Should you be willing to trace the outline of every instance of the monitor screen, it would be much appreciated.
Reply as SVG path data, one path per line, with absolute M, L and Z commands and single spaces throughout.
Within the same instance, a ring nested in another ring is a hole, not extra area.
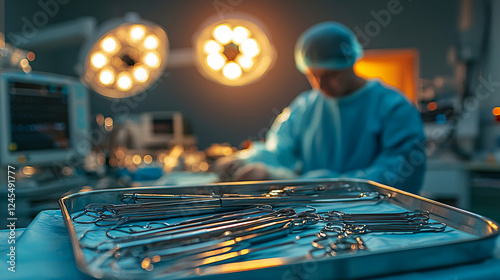
M 156 118 L 152 120 L 153 128 L 153 134 L 156 135 L 163 135 L 168 134 L 166 135 L 174 134 L 174 122 L 173 118 L 164 119 L 160 118 Z
M 70 148 L 69 133 L 68 96 L 66 86 L 51 84 L 39 84 L 13 81 L 9 81 L 8 86 L 10 109 L 11 128 L 10 139 L 8 146 L 9 152 L 18 152 L 43 150 L 66 149 Z

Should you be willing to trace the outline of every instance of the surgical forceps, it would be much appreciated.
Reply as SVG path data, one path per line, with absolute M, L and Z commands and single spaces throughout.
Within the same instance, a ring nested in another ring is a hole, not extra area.
M 135 204 L 111 204 L 95 203 L 87 205 L 81 213 L 79 213 L 72 218 L 73 222 L 84 224 L 94 224 L 98 226 L 112 226 L 121 223 L 133 221 L 166 219 L 169 218 L 190 216 L 215 213 L 230 210 L 235 210 L 245 208 L 244 206 L 221 206 L 218 199 L 183 199 L 183 200 L 164 202 L 154 202 Z
M 397 223 L 390 223 L 356 224 L 347 224 L 327 223 L 322 231 L 331 232 L 335 232 L 336 234 L 347 235 L 355 235 L 368 233 L 375 232 L 394 232 L 409 233 L 432 232 L 442 232 L 446 229 L 447 225 L 443 223 L 436 222 L 432 223 L 423 223 L 417 224 L 395 222 Z
M 241 195 L 218 196 L 210 195 L 191 197 L 163 194 L 142 194 L 138 193 L 130 194 L 123 194 L 122 201 L 133 201 L 133 204 L 110 204 L 96 203 L 87 205 L 83 211 L 72 218 L 75 223 L 93 223 L 99 226 L 111 226 L 120 223 L 136 220 L 154 219 L 155 220 L 176 217 L 194 215 L 224 211 L 228 209 L 240 209 L 246 206 L 255 205 L 269 205 L 273 206 L 282 205 L 314 203 L 331 203 L 346 202 L 377 201 L 385 197 L 377 192 L 362 192 L 342 195 L 326 196 L 285 196 L 269 197 Z M 88 221 L 81 218 L 85 216 L 92 218 Z M 136 203 L 144 200 L 149 202 Z
M 164 222 L 149 222 L 145 225 L 123 224 L 119 224 L 112 227 L 107 230 L 106 235 L 112 239 L 117 238 L 110 233 L 117 232 L 131 235 L 140 234 L 145 232 L 149 233 L 167 228 L 170 230 L 185 228 L 191 228 L 195 226 L 206 225 L 207 223 L 211 223 L 227 221 L 231 221 L 260 214 L 266 212 L 272 212 L 272 207 L 268 205 L 258 205 L 258 206 L 240 210 L 225 212 L 208 216 L 186 220 L 171 224 Z M 154 224 L 159 225 L 155 227 L 151 226 Z
M 319 216 L 309 211 L 297 213 L 291 208 L 284 208 L 278 210 L 263 212 L 252 217 L 232 216 L 230 215 L 221 220 L 219 216 L 213 221 L 208 220 L 202 221 L 187 222 L 173 226 L 172 228 L 164 227 L 157 229 L 142 231 L 137 234 L 131 234 L 126 236 L 116 237 L 111 235 L 112 240 L 107 240 L 93 246 L 85 245 L 82 240 L 85 238 L 86 233 L 79 239 L 82 247 L 93 250 L 101 251 L 117 247 L 124 248 L 138 248 L 142 246 L 149 248 L 157 246 L 167 246 L 179 244 L 190 244 L 212 239 L 243 231 L 278 226 L 283 223 L 292 222 L 295 229 L 306 227 L 310 225 L 315 224 L 319 221 Z
M 318 213 L 321 217 L 322 221 L 332 223 L 341 223 L 350 224 L 354 223 L 361 224 L 384 223 L 395 223 L 399 222 L 404 223 L 427 223 L 429 220 L 429 215 L 431 214 L 427 211 L 416 211 L 397 213 L 377 213 L 355 214 L 346 214 L 340 211 L 331 210 L 327 212 L 322 212 Z
M 281 196 L 262 196 L 240 195 L 235 194 L 231 195 L 224 195 L 218 196 L 213 194 L 202 197 L 197 197 L 201 202 L 212 201 L 218 201 L 220 206 L 244 206 L 260 204 L 264 204 L 274 206 L 281 205 L 305 203 L 327 203 L 348 202 L 371 201 L 377 201 L 384 198 L 384 195 L 377 192 L 355 192 L 338 195 L 322 196 L 305 195 Z M 148 194 L 135 193 L 131 194 L 123 194 L 122 201 L 132 202 L 151 201 L 157 200 L 162 201 L 168 201 L 176 198 L 171 195 L 159 194 Z M 189 199 L 190 202 L 196 202 L 192 199 Z
M 362 188 L 346 184 L 339 186 L 332 186 L 320 184 L 320 185 L 293 186 L 289 186 L 282 188 L 284 189 L 272 190 L 267 193 L 263 194 L 263 196 L 268 196 L 272 197 L 281 196 L 306 195 L 314 196 L 315 195 L 336 194 L 357 192 L 361 192 Z
M 185 250 L 175 250 L 176 247 L 171 248 L 165 247 L 159 248 L 156 246 L 152 249 L 144 252 L 144 257 L 141 263 L 141 267 L 147 270 L 151 269 L 150 264 L 162 262 L 175 263 L 168 268 L 168 272 L 190 268 L 194 268 L 203 265 L 208 265 L 232 259 L 239 259 L 247 254 L 289 244 L 293 244 L 296 241 L 289 241 L 284 243 L 258 248 L 250 248 L 250 247 L 264 242 L 281 238 L 287 236 L 295 229 L 318 223 L 319 218 L 315 213 L 308 211 L 304 211 L 289 217 L 288 222 L 277 227 L 273 226 L 269 227 L 269 223 L 262 227 L 258 226 L 245 230 L 225 235 L 214 244 L 213 240 L 209 240 L 204 242 L 191 245 L 192 249 L 188 245 L 184 246 Z M 137 256 L 137 252 L 130 254 L 119 253 L 120 258 Z

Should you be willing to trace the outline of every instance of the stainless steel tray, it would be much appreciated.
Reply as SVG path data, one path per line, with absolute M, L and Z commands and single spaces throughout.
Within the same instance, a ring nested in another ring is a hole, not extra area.
M 492 256 L 495 240 L 499 233 L 499 227 L 497 223 L 485 217 L 396 189 L 371 181 L 352 179 L 318 179 L 320 180 L 246 182 L 214 184 L 195 186 L 184 186 L 148 187 L 94 191 L 69 195 L 60 199 L 59 203 L 68 232 L 70 236 L 77 265 L 81 271 L 96 278 L 112 279 L 121 277 L 108 270 L 93 269 L 86 261 L 84 253 L 80 246 L 76 230 L 71 218 L 73 214 L 83 210 L 85 206 L 91 203 L 106 203 L 121 204 L 121 194 L 135 192 L 145 193 L 174 194 L 260 194 L 275 189 L 281 189 L 286 186 L 298 186 L 322 184 L 337 186 L 348 184 L 359 187 L 364 191 L 374 191 L 387 195 L 386 202 L 410 210 L 430 211 L 432 219 L 446 224 L 450 227 L 464 233 L 470 234 L 471 238 L 410 246 L 376 250 L 336 256 L 331 258 L 304 260 L 304 258 L 290 258 L 282 257 L 214 265 L 194 271 L 184 278 L 222 279 L 254 279 L 263 276 L 267 279 L 349 279 L 375 276 L 455 265 L 483 260 Z M 147 271 L 139 279 L 149 278 Z M 172 279 L 165 274 L 161 279 Z M 331 207 L 338 207 L 338 203 Z

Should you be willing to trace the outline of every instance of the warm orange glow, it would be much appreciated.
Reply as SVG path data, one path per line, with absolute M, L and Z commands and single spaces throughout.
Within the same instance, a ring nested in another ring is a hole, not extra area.
M 153 160 L 151 155 L 145 155 L 143 159 L 143 160 L 146 164 L 150 164 L 152 163 L 152 159 Z
M 226 78 L 231 79 L 235 79 L 239 78 L 242 74 L 242 70 L 240 66 L 237 63 L 231 62 L 225 65 L 222 71 L 223 74 Z
M 285 260 L 278 258 L 270 258 L 266 259 L 254 260 L 249 261 L 230 263 L 219 265 L 215 267 L 207 267 L 206 269 L 200 270 L 201 274 L 222 273 L 230 273 L 235 272 L 252 270 L 264 268 L 271 267 L 279 266 L 285 264 Z
M 117 150 L 115 154 L 117 158 L 121 159 L 122 158 L 126 155 L 125 154 L 123 150 L 119 149 L 120 150 Z
M 105 69 L 101 71 L 99 75 L 99 81 L 104 85 L 109 85 L 113 83 L 115 78 L 113 71 L 109 69 Z
M 24 68 L 24 67 L 28 67 L 29 65 L 29 61 L 27 59 L 23 59 L 20 61 L 20 65 Z
M 224 24 L 223 24 L 216 27 L 213 32 L 213 35 L 216 40 L 222 44 L 226 44 L 229 43 L 232 37 L 232 33 L 233 33 L 231 29 L 228 25 Z
M 109 53 L 113 52 L 117 49 L 118 45 L 118 44 L 114 38 L 112 37 L 107 37 L 101 42 L 101 46 L 103 50 Z
M 145 30 L 144 26 L 139 25 L 135 25 L 137 26 L 132 27 L 130 32 L 130 36 L 132 39 L 133 40 L 139 40 L 143 38 L 145 34 Z
M 159 66 L 160 64 L 160 60 L 156 54 L 152 52 L 148 52 L 144 57 L 144 63 L 148 66 L 152 68 L 155 68 Z
M 107 59 L 102 53 L 98 52 L 91 56 L 91 62 L 93 66 L 99 69 L 106 65 L 107 63 Z
M 113 119 L 110 117 L 106 117 L 104 122 L 105 124 L 105 126 L 113 126 Z
M 136 67 L 133 73 L 136 80 L 140 82 L 144 82 L 148 79 L 149 75 L 148 71 L 143 67 L 141 66 L 137 67 Z
M 29 61 L 33 61 L 35 58 L 35 54 L 34 52 L 30 52 L 27 54 L 27 58 Z
M 232 38 L 233 42 L 237 44 L 241 44 L 244 40 L 250 37 L 250 31 L 246 28 L 242 26 L 236 26 L 233 31 Z
M 142 262 L 141 266 L 143 267 L 141 268 L 145 268 L 144 269 L 149 266 L 151 262 L 149 258 L 145 258 Z
M 234 248 L 232 247 L 225 247 L 223 248 L 214 250 L 205 252 L 198 255 L 198 257 L 203 258 L 216 258 L 211 256 L 217 255 L 224 254 L 228 252 Z
M 213 40 L 210 40 L 206 42 L 204 46 L 204 51 L 208 54 L 220 52 L 222 50 L 222 46 L 220 44 Z
M 251 38 L 250 38 L 243 41 L 240 48 L 243 55 L 247 56 L 251 58 L 257 56 L 260 52 L 260 47 L 258 43 L 255 39 Z
M 435 102 L 432 102 L 428 103 L 427 107 L 429 111 L 435 111 L 437 108 L 437 104 Z
M 144 41 L 144 47 L 149 50 L 152 50 L 157 48 L 159 44 L 159 40 L 157 36 L 153 35 L 150 35 L 146 37 Z
M 35 174 L 36 170 L 34 167 L 28 166 L 24 166 L 26 167 L 23 167 L 22 171 L 25 175 L 30 176 Z
M 209 169 L 209 164 L 206 162 L 201 162 L 199 166 L 200 170 L 200 171 L 205 172 Z
M 140 155 L 136 154 L 135 154 L 132 159 L 133 163 L 137 165 L 139 165 L 141 163 L 142 159 Z
M 493 115 L 496 116 L 500 116 L 500 107 L 495 107 L 492 111 Z
M 233 252 L 229 253 L 217 256 L 207 258 L 203 260 L 203 264 L 209 264 L 225 260 L 233 258 L 238 256 L 239 255 L 238 252 Z
M 127 72 L 123 72 L 119 74 L 117 85 L 119 89 L 124 91 L 128 90 L 133 86 L 132 81 L 129 74 Z
M 130 166 L 134 164 L 133 163 L 132 156 L 131 155 L 127 155 L 125 158 L 124 162 L 126 166 Z
M 417 90 L 419 68 L 418 67 L 418 51 L 414 50 L 368 50 L 364 52 L 364 57 L 354 65 L 354 70 L 357 75 L 364 78 L 379 78 L 386 83 L 399 89 L 409 97 L 412 101 L 416 103 L 418 102 L 416 94 Z
M 498 226 L 493 222 L 488 220 L 487 222 L 491 228 L 492 227 L 495 231 L 498 231 Z
M 104 124 L 105 119 L 103 115 L 101 114 L 97 114 L 96 119 L 96 123 L 101 126 L 105 125 Z

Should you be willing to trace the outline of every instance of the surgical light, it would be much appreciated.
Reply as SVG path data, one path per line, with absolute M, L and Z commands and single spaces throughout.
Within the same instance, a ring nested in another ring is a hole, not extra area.
M 154 68 L 158 67 L 160 62 L 158 56 L 154 53 L 150 52 L 145 55 L 144 60 L 145 64 L 152 68 Z
M 214 70 L 219 70 L 225 65 L 226 61 L 225 57 L 222 55 L 218 53 L 214 53 L 207 56 L 207 64 Z
M 229 86 L 241 86 L 256 81 L 265 73 L 269 70 L 276 55 L 275 50 L 264 31 L 264 27 L 257 20 L 246 15 L 238 14 L 228 15 L 226 19 L 213 18 L 205 23 L 195 37 L 195 57 L 198 70 L 205 76 L 210 79 Z
M 93 66 L 99 69 L 103 67 L 103 66 L 107 64 L 107 58 L 101 53 L 94 53 L 91 58 L 91 62 Z
M 125 72 L 120 74 L 118 78 L 117 85 L 120 90 L 128 90 L 130 89 L 132 85 L 132 81 L 128 73 Z
M 131 28 L 130 35 L 131 39 L 135 41 L 143 38 L 145 33 L 145 29 L 143 26 L 139 25 L 138 25 Z
M 240 66 L 237 63 L 231 62 L 225 65 L 223 69 L 223 75 L 229 79 L 233 80 L 238 78 L 242 75 L 242 71 Z
M 220 52 L 222 48 L 220 44 L 213 40 L 210 40 L 206 42 L 204 47 L 204 51 L 208 54 L 216 53 Z
M 86 47 L 82 48 L 81 59 L 82 79 L 85 84 L 101 95 L 113 98 L 122 98 L 132 96 L 145 90 L 157 80 L 166 66 L 169 44 L 167 36 L 161 27 L 153 23 L 142 20 L 135 14 L 128 14 L 123 18 L 112 20 L 102 25 L 94 40 L 89 40 Z
M 137 81 L 141 82 L 145 82 L 148 78 L 149 75 L 147 69 L 146 71 L 145 67 L 139 66 L 134 71 L 134 77 Z
M 222 25 L 220 25 L 215 28 L 213 34 L 214 38 L 220 43 L 222 44 L 226 44 L 230 42 L 232 38 L 232 31 L 230 27 L 228 25 L 224 24 Z
M 109 85 L 113 83 L 114 81 L 114 75 L 113 71 L 107 69 L 102 71 L 101 71 L 99 75 L 99 81 L 104 85 Z
M 158 37 L 157 37 L 154 35 L 148 35 L 144 41 L 144 44 L 143 44 L 146 49 L 151 50 L 155 49 L 157 48 L 159 43 L 158 41 Z
M 113 51 L 117 50 L 117 44 L 116 40 L 112 37 L 108 37 L 103 40 L 101 44 L 102 49 L 107 52 L 110 53 L 115 52 Z

